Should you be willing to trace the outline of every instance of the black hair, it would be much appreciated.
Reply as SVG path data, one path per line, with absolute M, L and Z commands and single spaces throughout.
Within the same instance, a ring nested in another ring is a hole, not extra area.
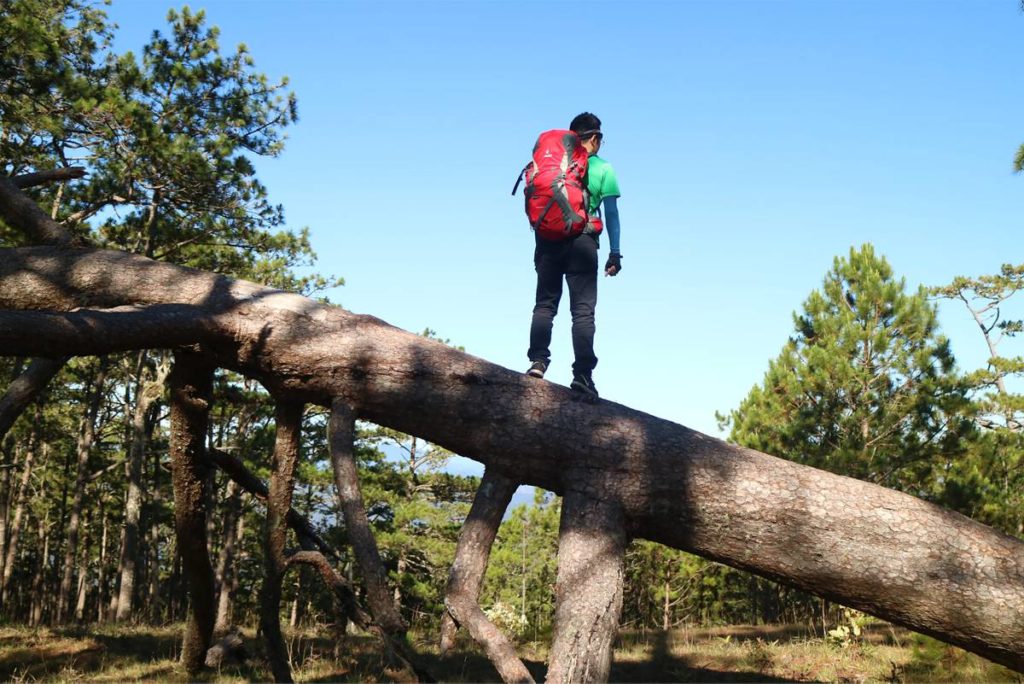
M 570 125 L 570 130 L 578 134 L 589 133 L 594 133 L 600 131 L 601 125 L 600 119 L 592 113 L 588 112 L 584 112 L 574 117 Z

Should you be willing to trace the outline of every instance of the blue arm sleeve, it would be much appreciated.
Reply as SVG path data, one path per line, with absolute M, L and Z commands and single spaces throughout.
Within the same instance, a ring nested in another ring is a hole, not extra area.
M 602 203 L 603 217 L 609 240 L 611 254 L 620 254 L 620 227 L 619 216 L 616 197 L 605 197 Z

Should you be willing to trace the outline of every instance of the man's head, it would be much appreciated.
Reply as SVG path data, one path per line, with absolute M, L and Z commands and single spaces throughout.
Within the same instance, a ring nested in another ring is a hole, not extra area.
M 594 154 L 599 150 L 603 136 L 601 130 L 601 121 L 597 116 L 589 112 L 585 112 L 575 116 L 570 125 L 570 129 L 580 137 L 584 147 L 590 154 Z

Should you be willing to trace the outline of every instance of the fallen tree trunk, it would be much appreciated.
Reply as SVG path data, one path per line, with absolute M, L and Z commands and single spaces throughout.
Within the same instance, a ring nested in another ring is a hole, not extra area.
M 11 355 L 77 355 L 199 342 L 215 362 L 261 380 L 276 396 L 327 406 L 341 398 L 362 418 L 422 437 L 526 483 L 560 493 L 582 486 L 581 496 L 618 505 L 629 533 L 775 579 L 937 637 L 1024 671 L 1024 543 L 966 518 L 907 495 L 733 446 L 673 423 L 606 401 L 582 403 L 567 388 L 536 380 L 383 323 L 291 294 L 118 252 L 48 247 L 0 249 L 0 309 L 40 312 L 0 314 L 0 353 Z

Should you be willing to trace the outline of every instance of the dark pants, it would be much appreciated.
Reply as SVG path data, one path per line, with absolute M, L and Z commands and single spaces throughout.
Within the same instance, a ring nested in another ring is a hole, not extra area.
M 537 276 L 536 302 L 533 312 L 528 360 L 549 362 L 553 320 L 557 312 L 562 293 L 563 276 L 568 285 L 572 323 L 572 338 L 575 358 L 573 372 L 589 374 L 598 363 L 593 348 L 595 330 L 595 309 L 597 297 L 598 247 L 597 238 L 590 234 L 583 234 L 570 240 L 558 242 L 547 241 L 537 237 L 534 259 Z

